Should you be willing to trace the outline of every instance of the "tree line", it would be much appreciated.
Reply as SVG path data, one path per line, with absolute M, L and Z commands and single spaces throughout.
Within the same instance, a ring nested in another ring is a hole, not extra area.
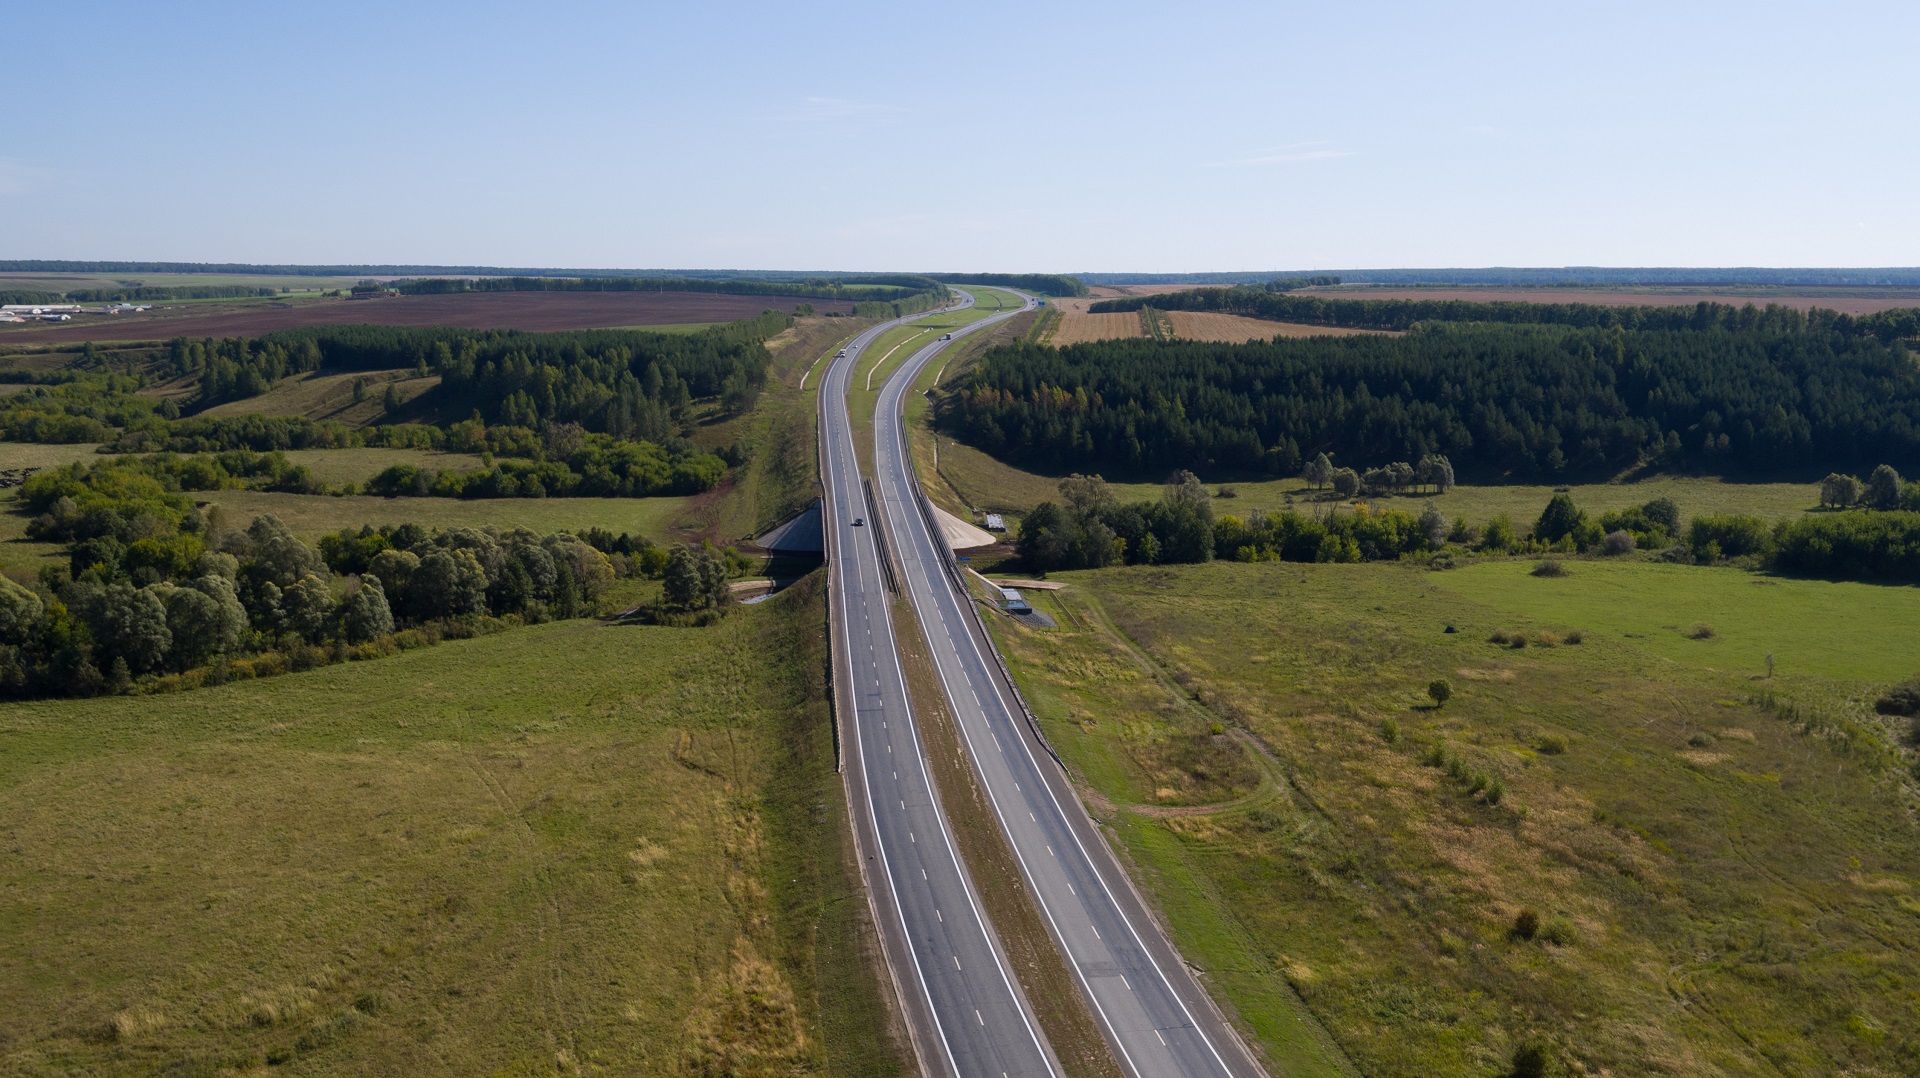
M 1482 524 L 1446 519 L 1431 503 L 1418 514 L 1360 506 L 1313 513 L 1291 508 L 1248 517 L 1215 515 L 1208 492 L 1191 473 L 1176 473 L 1159 501 L 1120 504 L 1102 478 L 1075 474 L 1060 482 L 1061 501 L 1043 501 L 1022 520 L 1015 547 L 1027 570 L 1038 572 L 1124 565 L 1195 563 L 1216 559 L 1241 561 L 1352 562 L 1430 558 L 1435 568 L 1451 567 L 1452 550 L 1496 555 L 1542 553 L 1619 555 L 1648 550 L 1667 560 L 1705 565 L 1726 562 L 1827 579 L 1920 583 L 1920 484 L 1892 478 L 1900 493 L 1882 509 L 1849 509 L 1804 515 L 1774 523 L 1743 514 L 1703 514 L 1683 523 L 1679 507 L 1666 497 L 1593 516 L 1580 509 L 1568 493 L 1556 493 L 1529 527 L 1502 515 Z
M 529 276 L 465 278 L 425 278 L 395 282 L 390 287 L 403 294 L 412 295 L 544 291 L 629 292 L 697 292 L 833 300 L 897 300 L 924 293 L 945 301 L 947 291 L 939 281 L 918 275 L 871 275 L 812 278 L 794 281 L 721 280 L 657 277 L 563 277 Z
M 1052 296 L 1082 296 L 1087 294 L 1087 286 L 1078 279 L 1068 275 L 1031 273 L 1025 274 L 978 273 L 967 274 L 940 273 L 931 275 L 935 279 L 945 284 L 974 285 L 1015 289 Z
M 97 287 L 60 292 L 44 291 L 0 290 L 0 304 L 47 304 L 103 302 L 162 301 L 166 300 L 269 297 L 277 295 L 283 290 L 269 287 L 230 285 L 186 285 L 182 286 L 147 286 Z
M 1644 463 L 1769 474 L 1820 467 L 1869 468 L 1878 461 L 1920 459 L 1920 372 L 1906 346 L 1858 331 L 1856 323 L 1774 310 L 1684 329 L 1435 323 L 1407 336 L 1287 338 L 1244 344 L 1110 340 L 1055 349 L 1023 343 L 991 349 L 940 404 L 939 421 L 956 436 L 1013 462 L 1133 475 L 1162 474 L 1178 468 L 1290 476 L 1321 452 L 1338 461 L 1408 461 L 1443 454 L 1462 476 L 1488 481 L 1604 476 Z
M 186 461 L 160 472 L 126 466 L 46 472 L 28 478 L 21 490 L 34 538 L 67 544 L 68 565 L 44 570 L 32 588 L 0 575 L 0 695 L 29 696 L 172 690 L 387 654 L 449 636 L 593 613 L 617 576 L 650 575 L 668 581 L 667 602 L 674 610 L 708 610 L 727 603 L 726 576 L 741 560 L 706 549 L 666 552 L 644 539 L 595 531 L 586 539 L 565 533 L 463 528 L 431 530 L 412 524 L 338 532 L 310 546 L 272 516 L 257 517 L 243 529 L 227 528 L 217 509 L 206 514 L 162 478 L 218 463 Z M 246 469 L 259 461 L 227 461 Z
M 1690 306 L 1609 306 L 1577 303 L 1487 302 L 1453 299 L 1357 299 L 1286 295 L 1249 285 L 1100 301 L 1089 306 L 1092 313 L 1132 311 L 1149 304 L 1159 310 L 1221 311 L 1266 320 L 1336 327 L 1404 331 L 1428 322 L 1482 322 L 1644 330 L 1697 331 L 1719 328 L 1734 331 L 1789 332 L 1830 330 L 1839 334 L 1864 333 L 1888 342 L 1920 336 L 1920 308 L 1894 309 L 1858 317 L 1818 308 L 1806 312 L 1775 304 L 1762 308 L 1703 302 Z

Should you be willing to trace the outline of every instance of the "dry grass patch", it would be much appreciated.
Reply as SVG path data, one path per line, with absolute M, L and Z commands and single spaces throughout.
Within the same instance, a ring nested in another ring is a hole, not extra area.
M 1838 675 L 1920 643 L 1912 623 L 1859 617 L 1850 587 L 1815 584 L 1786 597 L 1712 569 L 1585 565 L 1566 582 L 1533 581 L 1520 562 L 1456 581 L 1394 565 L 1216 565 L 1071 574 L 1067 599 L 1111 614 L 1088 629 L 1010 637 L 1009 656 L 1047 730 L 1078 776 L 1111 802 L 1129 788 L 1127 727 L 1159 715 L 1102 683 L 1054 684 L 1059 656 L 1136 646 L 1182 687 L 1255 734 L 1287 768 L 1287 795 L 1241 812 L 1168 820 L 1113 813 L 1110 820 L 1181 943 L 1271 1053 L 1288 1053 L 1303 1039 L 1300 1003 L 1367 1075 L 1505 1073 L 1520 1046 L 1543 1043 L 1576 1074 L 1904 1073 L 1920 1055 L 1920 1003 L 1900 986 L 1920 982 L 1920 945 L 1911 929 L 1920 838 L 1903 778 L 1907 762 L 1858 724 L 1852 742 L 1803 728 L 1745 702 L 1749 674 L 1713 668 L 1724 647 L 1702 648 L 1673 632 L 1627 635 L 1618 627 L 1655 617 L 1644 595 L 1711 606 L 1729 645 L 1757 619 L 1845 654 L 1845 662 L 1773 684 L 1774 692 L 1862 711 L 1874 685 Z M 1541 648 L 1537 618 L 1564 616 L 1570 606 L 1586 626 L 1582 647 Z M 1408 698 L 1446 669 L 1461 676 L 1443 709 L 1408 710 Z M 1531 644 L 1483 665 L 1491 627 L 1518 623 Z M 1736 719 L 1748 736 L 1706 742 L 1698 718 Z M 1798 612 L 1791 626 L 1766 613 L 1784 599 Z M 1395 715 L 1399 738 L 1381 737 L 1382 717 Z M 1062 720 L 1078 711 L 1100 716 L 1092 727 Z M 1533 911 L 1531 933 L 1513 931 L 1523 909 Z

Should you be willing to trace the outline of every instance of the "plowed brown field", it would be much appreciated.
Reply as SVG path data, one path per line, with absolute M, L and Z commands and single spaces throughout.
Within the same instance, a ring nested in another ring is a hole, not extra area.
M 1380 334 L 1384 331 L 1319 326 L 1269 321 L 1216 312 L 1171 311 L 1164 314 L 1172 321 L 1175 339 L 1212 342 L 1235 343 L 1270 339 L 1276 336 L 1293 337 Z
M 505 292 L 434 296 L 403 296 L 371 300 L 327 299 L 288 305 L 227 308 L 186 307 L 139 314 L 97 316 L 64 324 L 0 325 L 0 344 L 168 339 L 174 337 L 247 337 L 287 328 L 343 324 L 426 326 L 541 331 L 730 321 L 754 316 L 769 308 L 790 309 L 800 303 L 811 303 L 818 313 L 851 313 L 851 303 L 791 297 L 688 292 Z

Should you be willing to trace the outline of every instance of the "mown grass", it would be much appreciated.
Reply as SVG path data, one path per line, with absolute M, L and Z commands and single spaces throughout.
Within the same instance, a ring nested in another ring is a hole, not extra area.
M 1920 833 L 1914 823 L 1913 748 L 1868 703 L 1883 685 L 1920 667 L 1920 592 L 1768 578 L 1729 569 L 1574 561 L 1566 578 L 1531 578 L 1524 562 L 1496 562 L 1442 574 L 1395 565 L 1229 564 L 1062 574 L 1062 628 L 1044 633 L 1001 626 L 1016 673 L 1048 730 L 1170 921 L 1179 943 L 1279 1064 L 1313 1046 L 1316 1022 L 1367 1075 L 1503 1074 L 1517 1045 L 1537 1040 L 1582 1074 L 1897 1074 L 1920 1068 Z M 1155 793 L 1203 721 L 1256 736 L 1288 779 L 1273 796 L 1237 800 L 1224 811 L 1171 810 Z M 1433 678 L 1449 679 L 1455 695 L 1436 709 L 1424 691 Z M 1495 629 L 1530 637 L 1526 648 L 1489 642 Z M 1537 914 L 1534 939 L 1513 931 L 1524 910 Z M 1781 659 L 1774 679 L 1764 680 L 1763 652 Z M 1703 621 L 1717 632 L 1699 641 L 1684 632 Z
M 310 539 L 342 528 L 414 522 L 430 528 L 497 526 L 503 528 L 526 527 L 539 532 L 579 530 L 594 526 L 651 537 L 657 542 L 677 541 L 684 536 L 678 520 L 692 499 L 684 497 L 631 498 L 467 499 L 428 497 L 319 496 L 233 490 L 194 493 L 193 498 L 219 507 L 241 523 L 268 512 L 277 516 L 297 534 Z
M 822 678 L 821 598 L 817 579 L 704 630 L 566 623 L 527 628 L 364 662 L 175 696 L 11 704 L 0 710 L 0 817 L 9 821 L 0 870 L 0 1012 L 7 1015 L 0 1071 L 99 1074 L 239 1072 L 278 1062 L 311 1074 L 780 1073 L 900 1073 L 858 927 L 865 905 L 850 870 Z
M 1711 513 L 1741 513 L 1776 520 L 1819 509 L 1818 484 L 1803 483 L 1738 483 L 1711 477 L 1658 476 L 1629 483 L 1581 484 L 1565 488 L 1578 505 L 1591 515 L 1640 505 L 1660 497 L 1675 501 L 1684 518 Z M 973 447 L 944 436 L 940 438 L 941 478 L 974 508 L 1021 515 L 1043 500 L 1058 500 L 1058 478 L 1011 466 Z M 1450 520 L 1461 516 L 1476 526 L 1503 514 L 1522 527 L 1530 526 L 1559 487 L 1548 485 L 1462 485 L 1442 495 L 1368 496 L 1358 500 L 1378 508 L 1394 508 L 1417 514 L 1432 503 Z M 1322 501 L 1323 494 L 1296 478 L 1249 482 L 1221 481 L 1203 474 L 1211 490 L 1230 489 L 1234 497 L 1215 500 L 1216 513 L 1245 516 L 1290 507 L 1330 506 L 1346 502 Z M 1155 482 L 1115 482 L 1112 489 L 1123 501 L 1159 498 L 1163 485 Z

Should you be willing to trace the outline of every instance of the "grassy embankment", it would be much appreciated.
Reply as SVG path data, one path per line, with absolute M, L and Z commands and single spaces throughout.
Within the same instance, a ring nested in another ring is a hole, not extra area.
M 1064 574 L 1069 590 L 1031 596 L 1062 628 L 1039 633 L 995 619 L 1024 691 L 1189 956 L 1279 1063 L 1297 1054 L 1309 1012 L 1367 1075 L 1501 1074 L 1519 1044 L 1540 1041 L 1583 1074 L 1900 1074 L 1920 1067 L 1920 838 L 1914 820 L 1913 749 L 1869 705 L 1876 692 L 1920 667 L 1920 594 L 1909 589 L 1782 579 L 1721 568 L 1575 560 L 1564 579 L 1529 576 L 1530 562 L 1500 559 L 1445 573 L 1394 565 L 1225 564 Z M 1433 708 L 1424 689 L 1436 677 L 1452 682 L 1453 699 Z M 1488 641 L 1495 630 L 1528 635 L 1524 649 Z M 1498 780 L 1497 805 L 1475 785 Z
M 824 689 L 819 578 L 702 631 L 558 622 L 365 662 L 174 696 L 12 704 L 1 710 L 0 815 L 10 821 L 0 877 L 0 1012 L 8 1015 L 0 1068 L 10 1073 L 230 1073 L 278 1062 L 315 1074 L 632 1073 L 901 1073 L 861 924 L 865 908 L 848 856 Z

